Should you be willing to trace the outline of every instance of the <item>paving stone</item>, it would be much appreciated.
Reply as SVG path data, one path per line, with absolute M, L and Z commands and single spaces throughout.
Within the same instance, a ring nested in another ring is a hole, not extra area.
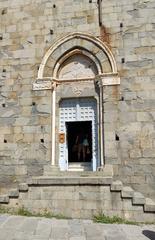
M 24 232 L 28 232 L 32 234 L 33 234 L 37 231 L 36 230 L 38 223 L 39 219 L 35 218 L 25 218 L 25 219 L 22 224 L 20 228 L 20 230 Z
M 46 219 L 41 219 L 41 221 L 40 219 L 36 228 L 35 234 L 40 236 L 41 237 L 47 238 L 50 237 L 52 229 L 52 220 Z
M 9 228 L 11 230 L 9 231 L 20 229 L 22 225 L 26 218 L 25 218 L 21 216 L 11 216 L 4 222 L 5 223 L 0 226 L 3 227 L 3 230 L 7 229 L 6 230 L 7 232 Z
M 81 225 L 81 221 L 76 222 L 74 221 L 70 221 L 70 225 L 69 236 L 71 238 L 79 237 L 84 235 L 84 228 L 82 224 Z
M 77 219 L 69 220 L 61 220 L 41 218 L 31 217 L 32 218 L 27 217 L 9 216 L 0 215 L 0 222 L 3 218 L 4 226 L 0 224 L 0 240 L 5 240 L 3 239 L 12 240 L 60 240 L 64 239 L 69 240 L 111 240 L 115 239 L 126 240 L 137 240 L 135 239 L 145 240 L 147 234 L 153 234 L 149 236 L 152 236 L 155 234 L 155 225 L 138 226 L 130 225 L 118 224 L 120 225 L 114 224 L 97 224 L 92 222 L 88 222 L 83 220 L 75 220 Z M 85 230 L 81 232 L 81 235 L 78 235 L 77 232 L 80 228 Z M 73 229 L 72 236 L 70 235 L 71 231 L 71 227 Z M 19 221 L 23 223 L 19 225 Z M 5 226 L 7 222 L 8 226 Z M 9 217 L 9 221 L 7 220 Z
M 0 215 L 0 227 L 3 223 L 4 225 L 4 222 L 8 220 L 9 216 L 10 215 L 4 214 L 6 215 Z
M 67 240 L 69 237 L 69 229 L 68 228 L 60 227 L 54 227 L 56 228 L 52 228 L 52 230 L 51 237 L 56 240 L 64 240 L 62 239 Z

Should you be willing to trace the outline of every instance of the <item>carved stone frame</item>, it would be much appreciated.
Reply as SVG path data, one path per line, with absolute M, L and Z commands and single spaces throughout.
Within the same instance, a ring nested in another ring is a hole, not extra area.
M 109 85 L 109 86 L 116 85 L 120 85 L 120 78 L 118 74 L 115 60 L 113 55 L 111 51 L 106 44 L 97 38 L 92 36 L 88 34 L 78 33 L 72 33 L 60 39 L 48 50 L 43 59 L 41 63 L 39 68 L 37 80 L 33 84 L 33 90 L 37 91 L 46 90 L 52 90 L 52 120 L 53 118 L 52 125 L 52 148 L 51 165 L 55 167 L 55 146 L 56 142 L 55 133 L 55 129 L 56 107 L 56 89 L 58 85 L 67 83 L 68 82 L 72 83 L 83 82 L 93 81 L 99 87 L 100 91 L 100 98 L 99 96 L 100 104 L 100 110 L 102 113 L 103 91 L 103 87 Z M 98 75 L 92 78 L 86 79 L 88 78 L 76 79 L 69 79 L 65 80 L 57 78 L 57 74 L 58 70 L 63 62 L 71 56 L 77 54 L 82 54 L 90 58 L 94 63 L 98 70 Z M 84 49 L 83 45 L 79 50 L 79 39 L 86 42 L 86 46 L 91 44 L 100 51 L 105 53 L 111 65 L 111 72 L 107 73 L 104 73 L 102 67 L 102 59 L 97 58 L 94 54 L 91 54 L 90 49 Z M 55 61 L 53 68 L 52 76 L 46 77 L 44 76 L 45 72 L 45 68 L 48 60 L 52 55 L 55 51 L 60 49 L 60 53 L 62 50 L 61 46 L 63 46 L 64 44 L 67 49 L 66 52 L 61 54 Z M 104 147 L 103 136 L 103 125 L 102 127 L 103 117 L 101 113 L 100 120 L 100 140 L 101 162 L 101 168 L 104 164 L 104 152 L 103 145 Z M 77 41 L 78 46 L 74 45 Z M 69 41 L 74 41 L 72 42 Z

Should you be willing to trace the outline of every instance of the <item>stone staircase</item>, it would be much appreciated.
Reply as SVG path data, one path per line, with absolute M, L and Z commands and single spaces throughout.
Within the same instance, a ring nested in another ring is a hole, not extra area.
M 82 172 L 89 171 L 87 172 L 91 171 L 91 163 L 87 162 L 75 163 L 77 162 L 73 163 L 75 162 L 71 163 L 70 163 L 68 167 L 68 171 L 81 172 Z
M 59 201 L 60 203 L 60 198 L 56 199 L 52 195 L 57 193 L 57 197 L 61 193 L 65 201 L 69 201 L 68 202 L 70 208 L 72 204 L 72 196 L 77 195 L 78 193 L 78 198 L 76 199 L 77 207 L 78 207 L 79 202 L 83 201 L 84 204 L 80 207 L 79 214 L 74 214 L 77 212 L 73 210 L 68 213 L 68 217 L 79 218 L 87 218 L 91 217 L 88 212 L 92 212 L 93 205 L 91 200 L 98 202 L 97 195 L 100 201 L 102 197 L 106 199 L 101 202 L 102 207 L 97 208 L 97 210 L 103 210 L 102 212 L 108 215 L 118 215 L 125 218 L 131 220 L 142 221 L 155 221 L 155 202 L 149 198 L 145 198 L 144 195 L 139 192 L 134 191 L 131 187 L 122 185 L 124 184 L 120 181 L 113 181 L 113 177 L 104 177 L 102 172 L 93 173 L 93 172 L 79 174 L 74 172 L 75 174 L 71 173 L 67 174 L 67 178 L 65 175 L 57 176 L 48 176 L 34 177 L 28 180 L 27 183 L 22 183 L 16 188 L 9 190 L 8 194 L 2 195 L 0 197 L 0 206 L 15 207 L 23 207 L 29 210 L 38 210 L 40 206 L 44 206 L 45 201 L 49 205 L 52 201 L 56 203 Z M 106 200 L 109 205 L 104 208 Z M 92 214 L 97 213 L 95 208 Z M 42 199 L 40 196 L 40 190 L 42 193 Z M 46 198 L 46 195 L 50 195 L 51 197 Z M 43 194 L 45 189 L 47 193 L 45 194 Z M 86 206 L 90 205 L 90 209 Z M 67 195 L 71 193 L 74 195 Z M 57 208 L 61 207 L 61 206 L 57 206 Z M 61 211 L 64 208 L 62 206 Z M 123 206 L 122 208 L 119 206 Z

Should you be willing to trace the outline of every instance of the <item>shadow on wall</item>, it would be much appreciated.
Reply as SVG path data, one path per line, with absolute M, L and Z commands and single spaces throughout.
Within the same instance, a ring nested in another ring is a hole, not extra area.
M 142 231 L 143 235 L 145 235 L 148 239 L 152 240 L 155 240 L 155 232 L 153 231 L 148 230 L 144 230 Z

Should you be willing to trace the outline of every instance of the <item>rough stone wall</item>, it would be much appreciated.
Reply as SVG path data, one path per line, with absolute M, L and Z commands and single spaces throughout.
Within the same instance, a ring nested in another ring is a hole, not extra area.
M 0 59 L 0 180 L 1 186 L 5 186 L 23 179 L 28 175 L 41 175 L 43 172 L 43 166 L 49 163 L 51 154 L 51 91 L 46 91 L 36 92 L 32 90 L 32 83 L 36 80 L 38 68 L 43 56 L 49 47 L 60 37 L 69 33 L 77 31 L 86 32 L 98 37 L 107 42 L 115 57 L 121 79 L 121 83 L 120 87 L 104 87 L 105 153 L 105 162 L 115 164 L 115 176 L 135 188 L 155 198 L 155 126 L 154 122 L 155 114 L 155 99 L 154 95 L 155 85 L 155 42 L 154 37 L 155 19 L 154 15 L 155 1 L 133 0 L 127 1 L 123 0 L 119 1 L 115 0 L 110 1 L 106 0 L 102 1 L 102 18 L 104 26 L 100 28 L 98 24 L 98 13 L 96 1 L 82 0 L 59 0 L 55 1 L 39 0 L 0 0 L 0 44 L 1 48 Z
M 155 64 L 155 51 L 154 28 L 155 18 L 154 13 L 155 1 L 131 1 L 128 3 L 121 1 L 120 3 L 122 12 L 120 20 L 123 24 L 122 32 L 116 34 L 115 36 L 118 40 L 117 45 L 113 46 L 113 39 L 110 44 L 117 49 L 115 56 L 121 78 L 121 82 L 120 89 L 114 87 L 110 89 L 108 86 L 105 90 L 105 109 L 107 116 L 105 113 L 105 124 L 111 119 L 114 129 L 119 129 L 115 133 L 111 132 L 110 140 L 115 140 L 116 151 L 114 152 L 109 151 L 111 154 L 109 161 L 117 165 L 115 168 L 115 174 L 127 184 L 131 185 L 136 189 L 155 198 L 155 159 L 154 138 L 155 128 L 154 119 L 155 109 L 154 105 L 155 101 L 154 96 L 155 84 L 155 72 L 154 68 Z M 124 61 L 126 63 L 120 63 Z M 112 115 L 110 109 L 111 107 Z

